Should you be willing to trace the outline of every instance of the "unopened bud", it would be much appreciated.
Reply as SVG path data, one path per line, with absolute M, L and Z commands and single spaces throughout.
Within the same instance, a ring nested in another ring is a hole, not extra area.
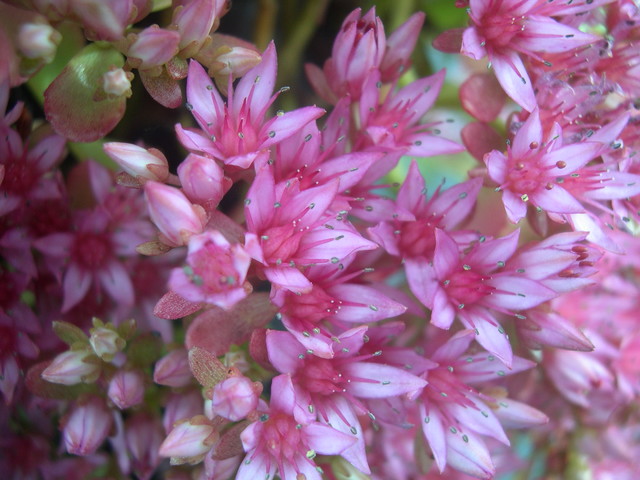
M 162 234 L 161 240 L 171 246 L 180 246 L 186 244 L 191 236 L 202 232 L 206 221 L 203 209 L 192 204 L 179 189 L 152 181 L 147 181 L 144 188 L 150 217 Z
M 213 412 L 218 415 L 233 421 L 238 421 L 247 417 L 247 415 L 256 409 L 258 405 L 258 399 L 261 389 L 257 387 L 251 380 L 243 376 L 232 376 L 214 386 L 212 408 Z
M 19 51 L 27 58 L 32 59 L 41 59 L 46 63 L 51 62 L 55 56 L 58 45 L 62 38 L 61 34 L 48 24 L 36 23 L 25 23 L 20 26 L 17 41 Z
M 178 424 L 171 431 L 160 447 L 159 454 L 164 457 L 181 458 L 190 458 L 202 456 L 210 450 L 214 442 L 215 432 L 214 428 L 207 423 L 206 417 L 200 415 Z
M 67 451 L 72 454 L 84 456 L 94 453 L 106 438 L 112 426 L 112 415 L 110 411 L 106 406 L 103 400 L 97 397 L 94 397 L 81 404 L 75 406 L 69 415 L 64 421 L 63 432 L 64 441 Z
M 162 29 L 156 25 L 152 25 L 134 36 L 133 42 L 127 50 L 127 55 L 129 59 L 129 63 L 136 68 L 143 70 L 163 65 L 171 59 L 178 51 L 178 44 L 180 40 L 180 35 L 174 31 Z
M 163 357 L 156 363 L 154 371 L 154 382 L 163 385 L 173 387 L 184 387 L 192 383 L 193 377 L 189 366 L 188 355 L 186 349 L 179 349 L 171 352 Z
M 171 395 L 166 403 L 163 418 L 163 427 L 167 433 L 171 431 L 178 422 L 195 416 L 202 413 L 203 407 L 203 400 L 200 391 L 196 390 L 189 390 L 191 391 L 176 393 Z
M 71 350 L 58 355 L 53 361 L 42 373 L 42 378 L 49 382 L 67 385 L 73 385 L 81 383 L 92 383 L 97 379 L 100 373 L 100 367 L 99 362 L 94 353 L 89 350 Z
M 106 361 L 111 361 L 116 353 L 122 350 L 126 346 L 126 342 L 115 330 L 105 327 L 99 327 L 91 329 L 91 336 L 89 341 L 96 355 Z
M 159 150 L 153 148 L 146 149 L 133 144 L 117 142 L 111 142 L 105 144 L 103 148 L 109 157 L 117 163 L 123 170 L 141 183 L 148 180 L 152 180 L 160 182 L 164 182 L 169 177 L 169 167 L 167 159 Z
M 194 154 L 189 154 L 186 159 L 182 162 L 178 168 L 178 175 L 185 193 L 190 200 L 201 205 L 207 209 L 214 209 L 231 186 L 231 180 L 227 177 L 225 177 L 222 169 L 213 159 Z
M 104 91 L 110 99 L 124 96 L 128 98 L 132 95 L 131 88 L 131 81 L 133 78 L 133 74 L 129 72 L 125 72 L 122 68 L 113 68 L 102 75 L 102 80 L 103 84 L 102 85 Z
M 138 404 L 142 402 L 144 391 L 144 379 L 140 371 L 131 370 L 133 371 L 119 370 L 112 378 L 109 384 L 108 395 L 111 401 L 120 409 L 125 409 Z

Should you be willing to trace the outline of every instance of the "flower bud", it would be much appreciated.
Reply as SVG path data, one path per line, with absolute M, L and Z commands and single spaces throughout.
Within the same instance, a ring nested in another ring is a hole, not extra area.
M 42 59 L 45 63 L 49 63 L 54 59 L 58 44 L 59 44 L 62 38 L 61 34 L 48 24 L 36 23 L 25 23 L 20 26 L 18 34 L 17 41 L 19 51 L 27 58 L 32 59 Z
M 208 210 L 212 210 L 216 208 L 218 204 L 231 185 L 231 180 L 227 177 L 225 177 L 222 169 L 213 159 L 194 154 L 189 154 L 185 160 L 179 166 L 177 171 L 184 191 L 187 196 L 192 202 L 200 204 Z
M 217 437 L 215 430 L 212 426 L 207 423 L 208 419 L 201 414 L 189 420 L 178 424 L 172 429 L 160 447 L 159 452 L 161 456 L 166 457 L 190 458 L 202 456 L 210 450 Z
M 171 246 L 180 246 L 186 244 L 191 236 L 203 232 L 205 220 L 203 211 L 192 204 L 179 189 L 153 181 L 149 181 L 145 183 L 145 195 L 151 219 L 159 229 L 162 235 L 161 240 Z
M 184 5 L 176 8 L 173 20 L 173 24 L 177 27 L 180 38 L 179 44 L 181 57 L 187 58 L 195 55 L 203 44 L 217 21 L 226 8 L 227 0 L 187 0 Z
M 91 336 L 89 341 L 96 355 L 106 361 L 111 361 L 116 353 L 122 350 L 126 346 L 126 342 L 115 330 L 104 327 L 96 327 L 91 330 Z
M 147 149 L 132 144 L 117 142 L 111 142 L 104 145 L 104 150 L 110 158 L 116 162 L 125 172 L 129 174 L 141 183 L 147 180 L 152 180 L 160 182 L 164 182 L 169 176 L 169 166 L 166 157 L 158 150 L 153 148 Z
M 158 361 L 155 366 L 154 373 L 154 382 L 163 385 L 177 388 L 186 386 L 192 383 L 193 377 L 189 366 L 188 355 L 186 349 L 179 349 L 170 352 Z
M 80 383 L 92 383 L 97 379 L 100 373 L 100 366 L 93 352 L 86 350 L 71 350 L 59 354 L 47 368 L 42 373 L 42 378 L 49 382 L 67 385 L 74 385 Z
M 125 425 L 125 438 L 127 449 L 133 460 L 133 469 L 139 479 L 151 478 L 154 471 L 160 460 L 158 451 L 164 437 L 161 426 L 155 418 L 146 413 L 138 413 L 132 417 L 128 418 Z
M 109 384 L 108 391 L 108 395 L 111 401 L 120 409 L 125 409 L 138 404 L 142 402 L 144 391 L 144 379 L 141 372 L 133 370 L 119 370 L 112 378 Z
M 242 376 L 232 376 L 217 384 L 214 388 L 213 394 L 212 409 L 215 414 L 233 421 L 238 421 L 247 417 L 247 415 L 256 409 L 258 405 L 258 399 L 261 389 L 256 387 L 252 381 L 246 377 Z
M 103 400 L 97 397 L 93 397 L 85 402 L 75 406 L 69 415 L 63 422 L 63 436 L 65 445 L 68 452 L 72 454 L 85 456 L 94 453 L 106 438 L 112 426 L 113 419 L 110 411 L 106 406 Z
M 102 79 L 102 88 L 109 98 L 114 99 L 120 97 L 130 97 L 132 93 L 131 88 L 131 81 L 133 78 L 133 74 L 129 72 L 125 72 L 122 68 L 113 68 L 103 74 Z
M 148 69 L 165 64 L 167 62 L 177 54 L 180 35 L 174 31 L 162 29 L 155 25 L 146 28 L 134 36 L 133 42 L 127 50 L 128 61 L 133 66 L 142 70 Z
M 177 422 L 187 419 L 202 413 L 203 407 L 203 399 L 201 393 L 196 390 L 192 390 L 185 393 L 183 392 L 172 394 L 166 404 L 163 419 L 163 427 L 167 433 L 171 431 Z

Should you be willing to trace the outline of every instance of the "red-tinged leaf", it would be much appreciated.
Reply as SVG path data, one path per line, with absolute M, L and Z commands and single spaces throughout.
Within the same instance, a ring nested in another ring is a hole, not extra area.
M 163 295 L 163 296 L 156 304 L 153 312 L 157 317 L 169 320 L 179 319 L 196 312 L 202 308 L 201 304 L 188 301 L 176 293 L 170 291 Z
M 171 250 L 172 247 L 169 246 L 164 243 L 157 241 L 148 241 L 136 246 L 136 252 L 142 255 L 149 256 L 153 256 L 160 255 L 166 253 Z
M 220 382 L 227 378 L 227 369 L 214 354 L 200 347 L 194 347 L 189 350 L 189 362 L 191 370 L 194 376 L 205 389 L 210 389 Z
M 108 98 L 97 100 L 96 94 L 102 92 L 103 76 L 112 67 L 122 67 L 124 60 L 121 54 L 111 47 L 104 47 L 95 43 L 87 46 L 74 57 L 47 89 L 44 94 L 44 108 L 46 117 L 58 134 L 77 142 L 91 142 L 103 137 L 113 129 L 124 115 L 126 103 L 126 97 Z
M 249 352 L 253 360 L 254 360 L 262 367 L 270 371 L 275 371 L 274 367 L 271 364 L 268 356 L 268 352 L 266 344 L 266 337 L 267 329 L 261 328 L 253 331 L 250 338 L 249 345 Z
M 37 396 L 44 398 L 60 400 L 70 400 L 77 399 L 81 394 L 90 392 L 95 390 L 95 385 L 81 383 L 76 385 L 69 386 L 61 384 L 49 382 L 42 378 L 42 372 L 52 363 L 51 359 L 34 365 L 28 370 L 25 381 L 27 387 L 30 392 Z
M 491 122 L 496 118 L 504 106 L 507 98 L 494 75 L 490 73 L 476 73 L 465 81 L 460 88 L 459 95 L 463 108 L 473 117 L 483 122 Z
M 464 126 L 461 132 L 462 141 L 469 152 L 476 160 L 482 162 L 485 154 L 494 150 L 503 151 L 505 147 L 504 139 L 487 123 L 477 122 L 472 122 Z
M 265 326 L 275 315 L 277 308 L 271 304 L 267 293 L 257 293 L 249 296 L 239 302 L 229 311 L 216 307 L 211 308 L 199 315 L 189 327 L 185 340 L 186 348 L 201 347 L 217 355 L 223 355 L 232 344 L 240 344 L 248 340 L 253 330 Z
M 153 76 L 143 70 L 139 72 L 140 77 L 145 88 L 152 98 L 162 105 L 168 108 L 178 108 L 182 103 L 182 93 L 178 81 L 173 78 L 163 69 L 161 75 Z
M 238 423 L 227 430 L 221 437 L 215 448 L 213 455 L 213 460 L 223 460 L 237 456 L 245 452 L 244 451 L 240 435 L 245 428 L 249 425 L 249 421 L 243 421 Z
M 465 29 L 463 28 L 454 28 L 443 32 L 434 39 L 432 43 L 434 48 L 445 53 L 460 53 L 462 45 L 462 35 Z

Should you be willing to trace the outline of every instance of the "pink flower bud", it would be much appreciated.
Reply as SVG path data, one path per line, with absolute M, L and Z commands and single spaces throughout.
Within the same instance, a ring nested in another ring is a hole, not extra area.
M 217 435 L 211 435 L 215 433 L 214 427 L 207 423 L 208 419 L 201 414 L 189 420 L 178 424 L 172 429 L 160 447 L 159 454 L 164 457 L 172 457 L 187 458 L 198 457 L 208 452 L 211 448 L 216 439 Z
M 100 372 L 100 366 L 93 352 L 88 350 L 71 350 L 58 355 L 53 361 L 42 373 L 42 378 L 50 382 L 68 385 L 73 385 L 84 382 L 90 383 L 96 380 Z
M 139 33 L 135 35 L 135 38 L 126 53 L 131 65 L 142 70 L 148 69 L 165 64 L 178 53 L 178 44 L 180 40 L 180 35 L 176 31 L 161 29 L 156 24 L 146 28 Z
M 99 40 L 116 41 L 122 37 L 126 26 L 129 22 L 132 4 L 131 0 L 114 0 L 107 2 L 103 0 L 69 0 L 75 14 L 79 19 L 85 28 L 85 35 L 92 40 Z
M 233 376 L 217 384 L 214 389 L 213 396 L 212 410 L 215 414 L 233 421 L 238 421 L 247 417 L 247 415 L 256 409 L 258 404 L 258 399 L 261 389 L 256 387 L 252 381 L 246 377 L 242 376 Z
M 102 75 L 102 81 L 103 83 L 102 88 L 109 98 L 130 97 L 132 93 L 131 90 L 131 81 L 133 78 L 133 74 L 129 72 L 125 72 L 122 68 L 113 68 Z
M 238 244 L 231 245 L 219 231 L 208 231 L 202 234 L 192 237 L 189 243 L 189 251 L 187 259 L 187 265 L 173 270 L 169 282 L 170 289 L 184 298 L 192 302 L 207 302 L 228 309 L 247 295 L 247 290 L 244 285 L 246 276 L 251 260 L 247 252 Z
M 89 341 L 96 355 L 106 361 L 111 361 L 114 355 L 125 347 L 126 341 L 120 337 L 116 331 L 112 329 L 103 327 L 92 328 Z
M 182 420 L 190 418 L 202 413 L 203 409 L 203 399 L 200 391 L 194 390 L 172 394 L 166 404 L 163 419 L 163 425 L 166 433 L 171 431 L 176 423 Z
M 109 398 L 119 409 L 125 409 L 138 404 L 142 402 L 144 391 L 144 379 L 141 372 L 133 370 L 119 370 L 112 378 L 109 384 L 108 393 Z
M 106 438 L 112 426 L 113 419 L 110 411 L 106 406 L 103 400 L 97 397 L 93 397 L 85 402 L 75 406 L 69 415 L 63 422 L 63 437 L 67 451 L 72 454 L 85 456 L 94 453 Z
M 232 182 L 229 178 L 224 176 L 224 172 L 220 167 L 213 159 L 194 154 L 189 154 L 185 160 L 181 163 L 177 170 L 179 178 L 185 193 L 192 202 L 200 204 L 208 210 L 213 210 L 218 204 L 230 187 Z
M 48 24 L 34 23 L 25 23 L 20 26 L 17 41 L 19 51 L 26 57 L 30 59 L 41 59 L 46 63 L 52 62 L 62 37 L 60 33 Z
M 204 212 L 192 204 L 179 189 L 153 181 L 147 181 L 144 188 L 150 217 L 162 234 L 161 240 L 171 246 L 180 246 L 186 244 L 191 236 L 202 232 L 205 224 Z
M 197 53 L 219 18 L 226 8 L 227 0 L 187 0 L 182 7 L 176 7 L 173 22 L 180 33 L 180 41 L 179 46 L 181 50 L 181 56 L 184 58 L 193 56 Z
M 164 437 L 161 426 L 155 418 L 146 413 L 138 413 L 132 417 L 128 418 L 125 425 L 125 437 L 127 449 L 133 460 L 133 470 L 140 479 L 151 478 L 153 472 L 160 462 L 158 451 Z
M 171 352 L 163 357 L 156 363 L 154 371 L 154 382 L 163 385 L 173 387 L 184 387 L 192 383 L 193 377 L 189 366 L 188 355 L 186 349 L 179 349 Z
M 153 148 L 147 149 L 132 144 L 117 142 L 111 142 L 105 144 L 103 148 L 109 157 L 113 160 L 127 173 L 134 177 L 141 183 L 147 180 L 152 180 L 160 182 L 164 182 L 169 176 L 169 168 L 167 158 L 158 150 Z

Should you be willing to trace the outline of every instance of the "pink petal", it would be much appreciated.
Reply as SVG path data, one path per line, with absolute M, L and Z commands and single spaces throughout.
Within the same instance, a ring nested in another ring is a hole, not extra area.
M 98 273 L 98 277 L 102 286 L 109 294 L 118 305 L 120 307 L 127 308 L 133 306 L 134 300 L 134 288 L 129 274 L 122 264 L 117 261 L 113 260 L 100 271 Z
M 556 292 L 544 286 L 540 283 L 534 280 L 513 275 L 495 276 L 486 282 L 497 290 L 482 300 L 484 304 L 497 309 L 503 309 L 516 311 L 523 310 L 536 306 L 557 296 Z
M 475 329 L 477 335 L 475 339 L 488 351 L 500 359 L 507 367 L 511 366 L 513 358 L 512 348 L 507 335 L 497 321 L 486 309 L 480 307 L 476 307 L 465 311 L 464 309 L 460 313 L 460 318 L 465 327 L 471 329 Z
M 356 362 L 344 365 L 342 369 L 343 374 L 361 379 L 367 379 L 372 381 L 352 381 L 347 387 L 348 392 L 353 395 L 360 398 L 386 398 L 400 395 L 416 391 L 427 385 L 426 381 L 396 367 L 376 363 L 362 362 Z
M 545 188 L 541 188 L 530 194 L 529 198 L 533 204 L 541 208 L 546 211 L 556 213 L 580 213 L 585 211 L 584 206 L 562 187 L 556 184 L 551 190 Z
M 422 403 L 419 406 L 421 420 L 420 424 L 426 440 L 434 456 L 437 467 L 442 474 L 447 464 L 447 452 L 445 436 L 445 431 L 442 420 L 442 415 L 437 407 L 430 405 L 428 411 Z
M 311 448 L 317 452 L 324 455 L 338 455 L 347 448 L 353 446 L 358 440 L 352 435 L 348 435 L 328 426 L 322 425 L 317 423 L 313 423 L 304 427 L 304 434 Z
M 270 267 L 264 269 L 264 273 L 268 280 L 279 287 L 287 289 L 296 292 L 304 293 L 308 292 L 312 289 L 313 285 L 304 275 L 301 271 L 294 267 L 286 266 L 281 267 Z
M 321 108 L 308 106 L 278 115 L 264 125 L 259 135 L 264 141 L 260 144 L 260 148 L 266 148 L 287 138 L 296 133 L 306 125 L 322 116 L 326 111 Z
M 217 116 L 222 115 L 225 110 L 225 105 L 220 95 L 214 85 L 211 79 L 202 66 L 194 60 L 190 60 L 186 91 L 187 97 L 187 101 L 191 106 L 192 111 L 201 128 L 207 131 L 211 125 L 216 125 L 223 120 Z
M 92 275 L 81 268 L 75 263 L 71 263 L 65 274 L 63 282 L 64 300 L 62 308 L 62 312 L 67 312 L 84 298 L 92 282 Z
M 490 57 L 491 62 L 497 78 L 502 87 L 510 98 L 526 110 L 531 112 L 536 108 L 537 103 L 530 79 L 522 61 L 518 54 L 512 51 L 502 54 L 495 54 Z

